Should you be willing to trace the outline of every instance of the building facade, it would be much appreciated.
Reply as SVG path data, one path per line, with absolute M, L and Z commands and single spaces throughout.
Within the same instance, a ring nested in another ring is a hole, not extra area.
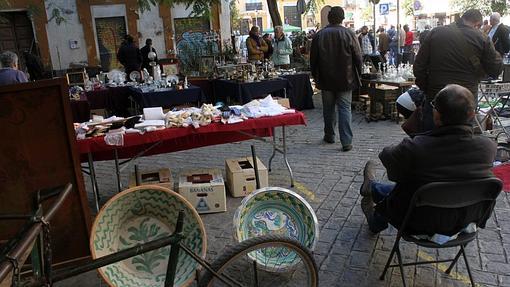
M 123 35 L 131 34 L 140 47 L 144 46 L 146 38 L 151 38 L 160 58 L 164 58 L 175 51 L 185 32 L 208 33 L 214 30 L 223 40 L 230 39 L 230 13 L 228 1 L 223 0 L 218 4 L 211 7 L 210 17 L 190 17 L 191 11 L 182 6 L 170 7 L 166 5 L 152 6 L 150 10 L 141 11 L 136 0 L 17 0 L 8 2 L 0 7 L 0 51 L 11 50 L 20 54 L 26 50 L 39 54 L 44 65 L 51 70 L 63 70 L 78 66 L 102 66 L 105 71 L 119 66 L 115 55 L 121 43 Z

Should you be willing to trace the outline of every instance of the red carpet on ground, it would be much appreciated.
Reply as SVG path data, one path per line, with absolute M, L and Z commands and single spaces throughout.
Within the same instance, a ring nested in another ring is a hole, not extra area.
M 495 176 L 496 176 L 503 181 L 503 191 L 508 192 L 510 192 L 510 163 L 505 163 L 507 164 L 502 164 L 493 168 L 492 170 Z

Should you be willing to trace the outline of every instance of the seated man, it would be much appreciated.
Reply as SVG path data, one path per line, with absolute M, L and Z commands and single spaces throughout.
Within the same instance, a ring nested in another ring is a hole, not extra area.
M 18 70 L 18 56 L 14 52 L 6 51 L 0 54 L 0 62 L 1 66 L 0 71 L 0 85 L 8 85 L 20 83 L 24 83 L 28 81 L 27 77 L 24 72 Z
M 369 228 L 373 233 L 377 233 L 387 228 L 389 223 L 398 228 L 403 220 L 415 191 L 424 184 L 445 181 L 458 181 L 491 177 L 492 164 L 496 153 L 496 144 L 487 138 L 473 134 L 473 129 L 470 123 L 475 113 L 474 97 L 468 89 L 458 85 L 448 85 L 438 93 L 432 103 L 434 120 L 436 128 L 426 133 L 417 135 L 413 138 L 406 138 L 397 145 L 386 147 L 378 156 L 387 170 L 388 178 L 397 184 L 384 184 L 375 182 L 374 167 L 374 162 L 370 161 L 366 164 L 364 172 L 364 181 L 361 187 L 360 192 L 363 197 L 361 206 L 369 224 Z M 447 214 L 433 211 L 430 207 L 418 208 L 408 223 L 411 228 L 406 230 L 414 234 L 420 234 L 429 235 L 438 234 L 451 236 L 457 233 L 478 217 L 481 207 L 476 205 L 467 208 L 457 209 Z M 438 225 L 432 226 L 431 222 L 442 222 Z

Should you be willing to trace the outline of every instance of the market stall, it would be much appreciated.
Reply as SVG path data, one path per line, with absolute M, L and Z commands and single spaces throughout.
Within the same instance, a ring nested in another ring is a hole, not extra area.
M 299 110 L 314 109 L 313 98 L 313 89 L 311 85 L 310 76 L 308 73 L 296 73 L 292 74 L 287 74 L 279 76 L 288 80 L 291 87 L 290 91 L 287 91 L 287 96 L 290 102 L 290 107 Z
M 205 97 L 200 87 L 192 85 L 185 89 L 162 88 L 158 89 L 145 89 L 130 87 L 130 91 L 133 98 L 139 108 L 157 107 L 170 108 L 177 105 L 188 104 L 192 104 L 198 106 L 204 101 Z
M 292 87 L 288 79 L 280 78 L 276 78 L 274 79 L 259 81 L 243 82 L 234 80 L 218 79 L 213 81 L 213 88 L 216 101 L 230 102 L 230 101 L 234 100 L 244 104 L 254 99 L 263 97 L 268 94 L 284 91 L 283 92 L 285 96 Z

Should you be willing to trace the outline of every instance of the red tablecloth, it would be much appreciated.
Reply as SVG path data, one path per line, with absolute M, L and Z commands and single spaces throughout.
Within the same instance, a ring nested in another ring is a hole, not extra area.
M 227 124 L 215 123 L 196 129 L 192 127 L 184 128 L 170 128 L 158 131 L 149 132 L 142 135 L 138 134 L 128 134 L 124 135 L 124 146 L 112 146 L 106 144 L 103 137 L 90 138 L 83 140 L 78 140 L 77 143 L 82 162 L 87 162 L 87 153 L 92 153 L 94 160 L 110 160 L 114 159 L 114 154 L 113 150 L 117 149 L 119 158 L 131 158 L 155 143 L 161 141 L 161 143 L 143 155 L 151 155 L 178 151 L 206 146 L 248 140 L 252 138 L 246 135 L 240 134 L 239 131 L 245 132 L 257 136 L 266 137 L 272 135 L 272 128 L 280 126 L 297 125 L 306 125 L 306 120 L 302 112 L 296 112 L 296 113 L 255 119 L 251 119 L 235 124 Z

